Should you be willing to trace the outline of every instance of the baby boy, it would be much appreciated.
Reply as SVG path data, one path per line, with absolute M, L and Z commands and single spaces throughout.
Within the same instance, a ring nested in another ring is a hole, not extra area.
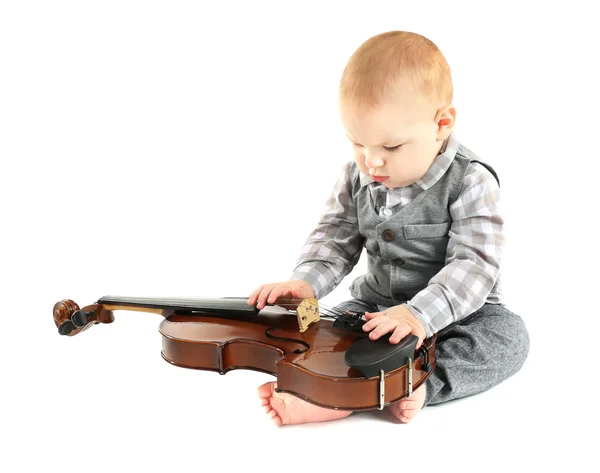
M 308 238 L 289 281 L 262 285 L 250 294 L 248 303 L 260 309 L 280 297 L 321 298 L 330 293 L 353 268 L 365 247 L 368 266 L 367 273 L 353 281 L 350 290 L 352 298 L 336 307 L 366 313 L 363 329 L 373 341 L 391 332 L 390 343 L 397 343 L 410 333 L 418 337 L 419 343 L 437 333 L 436 368 L 427 381 L 409 397 L 388 406 L 391 413 L 402 422 L 409 422 L 423 407 L 473 395 L 489 389 L 519 371 L 528 355 L 529 337 L 522 319 L 506 308 L 500 286 L 500 268 L 503 245 L 503 221 L 499 207 L 499 179 L 493 168 L 456 140 L 452 133 L 456 119 L 450 69 L 440 50 L 428 39 L 412 32 L 392 31 L 367 39 L 351 57 L 343 73 L 339 89 L 340 118 L 354 149 L 354 159 L 344 167 L 318 224 Z M 261 386 L 258 391 L 264 407 L 276 425 L 328 421 L 347 417 L 352 412 L 322 408 L 290 395 L 276 392 L 274 381 Z

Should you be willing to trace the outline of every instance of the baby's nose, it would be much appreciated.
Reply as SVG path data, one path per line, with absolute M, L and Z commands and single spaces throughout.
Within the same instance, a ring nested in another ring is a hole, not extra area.
M 365 153 L 365 162 L 367 166 L 371 169 L 375 169 L 375 168 L 383 166 L 385 163 L 382 157 L 377 153 Z

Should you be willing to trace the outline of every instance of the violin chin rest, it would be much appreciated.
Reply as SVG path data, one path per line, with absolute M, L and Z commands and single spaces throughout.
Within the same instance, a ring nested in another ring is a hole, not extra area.
M 373 341 L 367 336 L 353 343 L 345 353 L 345 361 L 348 366 L 358 369 L 368 378 L 380 375 L 380 369 L 386 373 L 394 370 L 407 364 L 409 358 L 415 359 L 415 351 L 418 337 L 414 335 L 409 335 L 396 344 L 389 343 L 390 334 Z

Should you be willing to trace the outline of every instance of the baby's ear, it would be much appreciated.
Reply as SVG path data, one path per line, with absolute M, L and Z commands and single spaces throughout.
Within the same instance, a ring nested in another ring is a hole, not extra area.
M 436 137 L 437 140 L 442 141 L 446 139 L 451 133 L 455 123 L 456 117 L 456 108 L 451 104 L 445 106 L 438 110 L 434 119 L 437 126 Z

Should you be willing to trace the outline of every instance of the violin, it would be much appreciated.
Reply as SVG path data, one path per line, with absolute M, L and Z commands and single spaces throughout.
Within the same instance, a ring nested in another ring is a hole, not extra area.
M 279 299 L 261 310 L 247 304 L 247 298 L 181 299 L 105 296 L 93 304 L 80 308 L 73 300 L 66 299 L 56 303 L 53 309 L 53 317 L 60 335 L 74 336 L 94 325 L 111 323 L 115 320 L 114 311 L 138 311 L 161 314 L 164 318 L 158 327 L 162 337 L 162 356 L 167 362 L 180 367 L 215 371 L 222 374 L 234 369 L 247 369 L 269 373 L 277 378 L 276 392 L 288 393 L 321 407 L 356 411 L 380 409 L 409 395 L 426 381 L 435 368 L 435 336 L 426 339 L 416 351 L 417 337 L 411 334 L 396 344 L 389 343 L 389 334 L 374 341 L 362 329 L 362 313 L 320 307 L 316 298 L 296 299 Z

